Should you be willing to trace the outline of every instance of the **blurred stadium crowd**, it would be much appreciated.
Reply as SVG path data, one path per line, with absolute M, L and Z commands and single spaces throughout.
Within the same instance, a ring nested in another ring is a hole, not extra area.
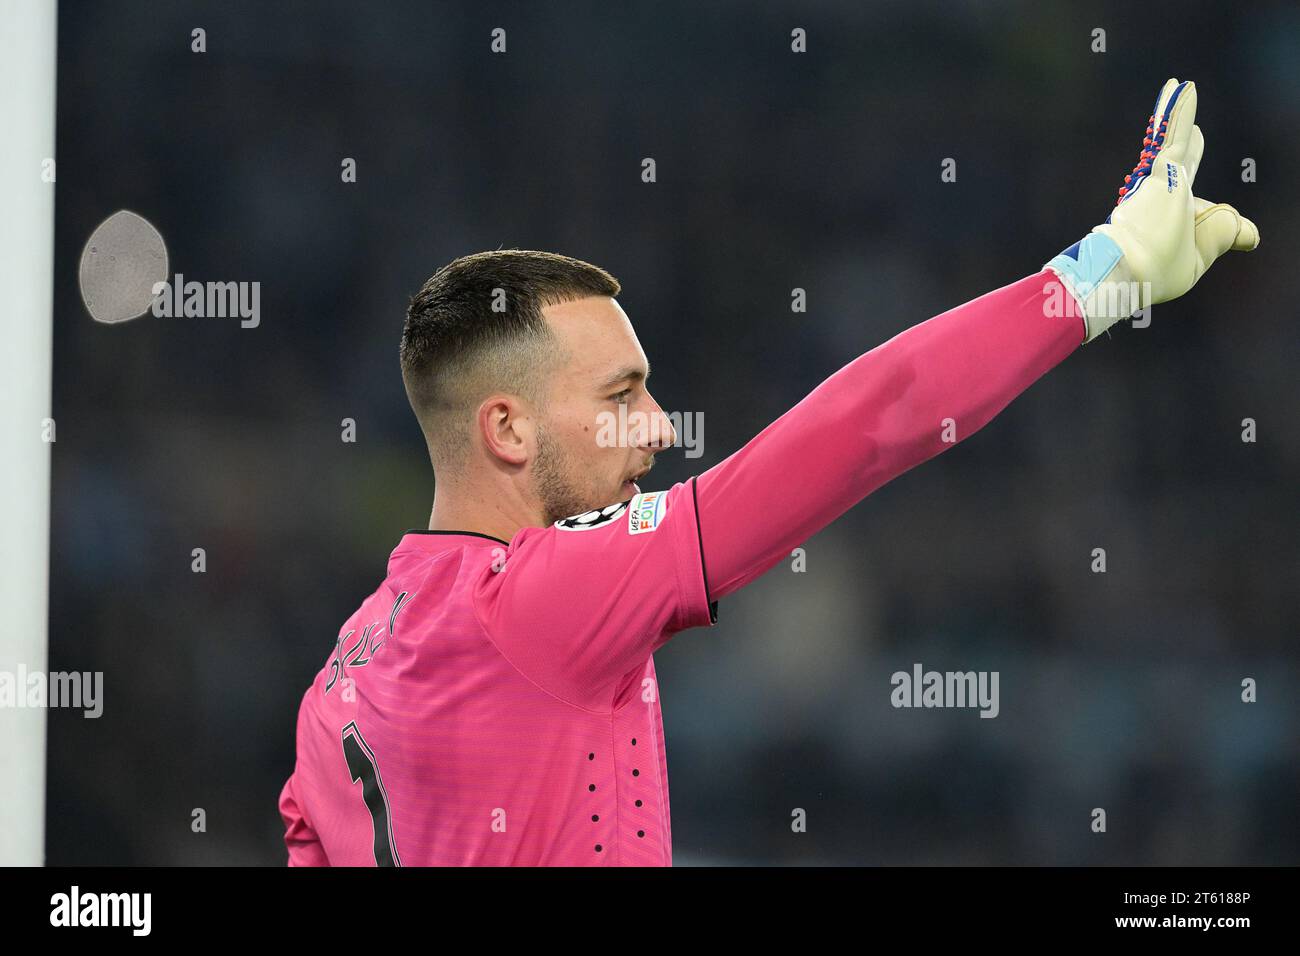
M 677 863 L 1295 864 L 1300 853 L 1300 707 L 1296 267 L 1299 196 L 1291 162 L 1300 146 L 1300 7 L 1275 3 L 1169 19 L 1155 35 L 1132 4 L 958 3 L 381 5 L 243 6 L 114 2 L 60 5 L 51 669 L 105 671 L 105 714 L 50 713 L 48 852 L 49 863 L 278 864 L 285 860 L 275 800 L 292 766 L 296 707 L 347 614 L 375 587 L 403 530 L 425 527 L 433 488 L 424 448 L 401 388 L 396 347 L 408 298 L 434 269 L 460 254 L 498 247 L 542 248 L 594 261 L 619 277 L 665 409 L 705 414 L 703 458 L 664 453 L 646 489 L 668 486 L 723 459 L 842 364 L 912 324 L 1034 271 L 1107 215 L 1160 83 L 1172 74 L 1197 80 L 1207 147 L 1196 191 L 1237 206 L 1261 226 L 1261 249 L 1223 262 L 1191 295 L 1071 357 L 975 438 L 883 489 L 806 545 L 806 571 L 781 566 L 721 607 L 718 626 L 684 633 L 659 653 Z M 88 318 L 75 287 L 78 256 L 91 229 L 119 207 L 145 215 L 166 237 L 173 271 L 198 280 L 260 281 L 262 322 L 147 317 L 111 328 Z M 999 670 L 1001 715 L 892 709 L 889 676 L 918 662 L 942 670 Z M 793 27 L 808 30 L 809 53 L 789 52 Z M 1108 833 L 1090 832 L 1092 808 L 1107 809 Z M 1240 702 L 1245 677 L 1259 681 L 1258 703 Z M 488 50 L 496 26 L 507 29 L 507 53 Z M 807 290 L 808 312 L 790 312 L 794 287 Z M 641 182 L 642 158 L 656 159 L 658 182 Z M 1107 29 L 1107 53 L 1090 52 L 1095 27 Z M 1091 573 L 1093 548 L 1106 549 L 1107 573 Z M 1257 160 L 1258 182 L 1241 182 L 1243 159 Z M 957 182 L 939 180 L 946 157 L 957 159 Z M 808 811 L 807 833 L 791 832 L 795 808 Z M 192 29 L 206 30 L 206 53 L 191 52 Z M 341 162 L 356 159 L 357 182 L 341 182 Z M 1242 442 L 1242 419 L 1257 421 L 1258 441 Z M 206 572 L 191 571 L 193 548 L 206 549 Z M 342 419 L 356 420 L 357 441 L 342 442 Z

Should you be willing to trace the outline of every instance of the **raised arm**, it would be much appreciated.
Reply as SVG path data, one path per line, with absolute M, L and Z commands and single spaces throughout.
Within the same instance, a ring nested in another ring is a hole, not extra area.
M 1026 388 L 1083 343 L 1086 327 L 1076 308 L 1061 309 L 1062 287 L 1054 274 L 1047 269 L 910 328 L 845 366 L 735 454 L 696 479 L 697 506 L 710 597 L 715 600 L 742 587 L 881 485 L 977 431 Z

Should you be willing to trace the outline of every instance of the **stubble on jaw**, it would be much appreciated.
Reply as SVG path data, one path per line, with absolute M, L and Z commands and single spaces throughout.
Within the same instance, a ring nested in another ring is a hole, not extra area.
M 545 525 L 549 526 L 559 520 L 601 507 L 611 502 L 593 503 L 580 481 L 581 470 L 560 445 L 552 441 L 546 429 L 539 425 L 537 429 L 537 455 L 533 468 L 534 492 L 541 505 Z

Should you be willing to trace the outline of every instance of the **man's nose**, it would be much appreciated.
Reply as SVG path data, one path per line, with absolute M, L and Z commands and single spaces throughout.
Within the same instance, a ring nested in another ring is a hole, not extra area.
M 647 435 L 643 436 L 645 447 L 656 448 L 669 448 L 676 444 L 677 434 L 674 426 L 669 416 L 665 414 L 661 407 L 651 397 L 650 401 L 651 407 L 648 412 L 649 426 Z

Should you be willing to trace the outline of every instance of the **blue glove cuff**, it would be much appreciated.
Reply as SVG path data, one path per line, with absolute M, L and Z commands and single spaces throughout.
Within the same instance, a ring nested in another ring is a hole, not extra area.
M 1047 267 L 1052 269 L 1067 280 L 1075 294 L 1082 299 L 1090 295 L 1097 285 L 1107 278 L 1124 255 L 1116 242 L 1106 235 L 1094 232 L 1072 245 L 1047 263 Z

